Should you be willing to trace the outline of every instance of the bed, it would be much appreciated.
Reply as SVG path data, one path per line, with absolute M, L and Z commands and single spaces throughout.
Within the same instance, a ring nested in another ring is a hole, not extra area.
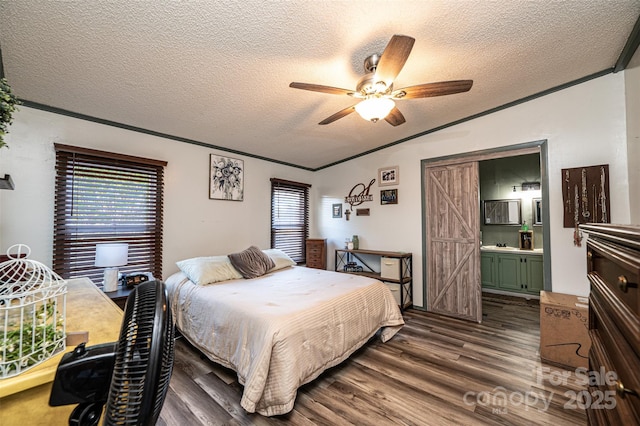
M 177 327 L 186 339 L 210 359 L 235 371 L 239 381 L 244 387 L 241 405 L 247 412 L 256 412 L 268 416 L 284 414 L 292 410 L 298 387 L 316 378 L 325 370 L 342 362 L 377 333 L 384 343 L 393 337 L 404 323 L 401 313 L 391 292 L 382 282 L 361 276 L 295 266 L 272 269 L 260 277 L 248 279 L 236 278 L 203 285 L 196 284 L 183 270 L 171 276 L 165 282 Z

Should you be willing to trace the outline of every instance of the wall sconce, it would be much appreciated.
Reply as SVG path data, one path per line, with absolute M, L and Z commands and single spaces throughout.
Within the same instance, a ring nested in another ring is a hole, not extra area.
M 523 191 L 538 190 L 542 189 L 541 188 L 541 186 L 540 182 L 523 182 L 521 187 Z
M 540 190 L 541 186 L 540 182 L 523 182 L 521 186 L 520 187 L 522 191 L 527 191 Z M 513 188 L 513 192 L 517 192 L 518 187 L 514 185 Z
M 118 286 L 118 266 L 123 266 L 127 264 L 128 260 L 128 243 L 102 243 L 96 245 L 95 267 L 105 267 L 104 273 L 103 288 L 104 292 L 112 292 L 117 290 Z

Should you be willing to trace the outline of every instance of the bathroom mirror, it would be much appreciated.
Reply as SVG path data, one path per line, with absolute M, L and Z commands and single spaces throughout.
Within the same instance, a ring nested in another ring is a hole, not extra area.
M 542 223 L 542 199 L 540 198 L 536 198 L 532 200 L 533 218 L 533 224 L 536 225 L 541 225 Z
M 483 203 L 484 225 L 519 225 L 521 222 L 521 211 L 520 200 L 512 199 L 506 199 L 502 200 L 485 200 Z

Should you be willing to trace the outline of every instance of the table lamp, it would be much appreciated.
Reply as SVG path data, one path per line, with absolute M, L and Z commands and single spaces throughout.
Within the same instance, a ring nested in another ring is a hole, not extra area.
M 127 264 L 128 258 L 128 243 L 101 243 L 96 245 L 95 267 L 105 267 L 104 275 L 103 288 L 105 292 L 112 292 L 117 290 L 118 286 L 118 266 L 123 266 Z

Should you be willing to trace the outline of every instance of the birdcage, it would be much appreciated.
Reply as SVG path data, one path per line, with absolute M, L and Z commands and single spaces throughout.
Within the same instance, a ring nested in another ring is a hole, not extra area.
M 65 349 L 65 316 L 67 283 L 61 277 L 41 263 L 28 259 L 30 248 L 19 243 L 7 249 L 8 261 L 0 263 L 0 379 L 15 376 L 43 362 Z

